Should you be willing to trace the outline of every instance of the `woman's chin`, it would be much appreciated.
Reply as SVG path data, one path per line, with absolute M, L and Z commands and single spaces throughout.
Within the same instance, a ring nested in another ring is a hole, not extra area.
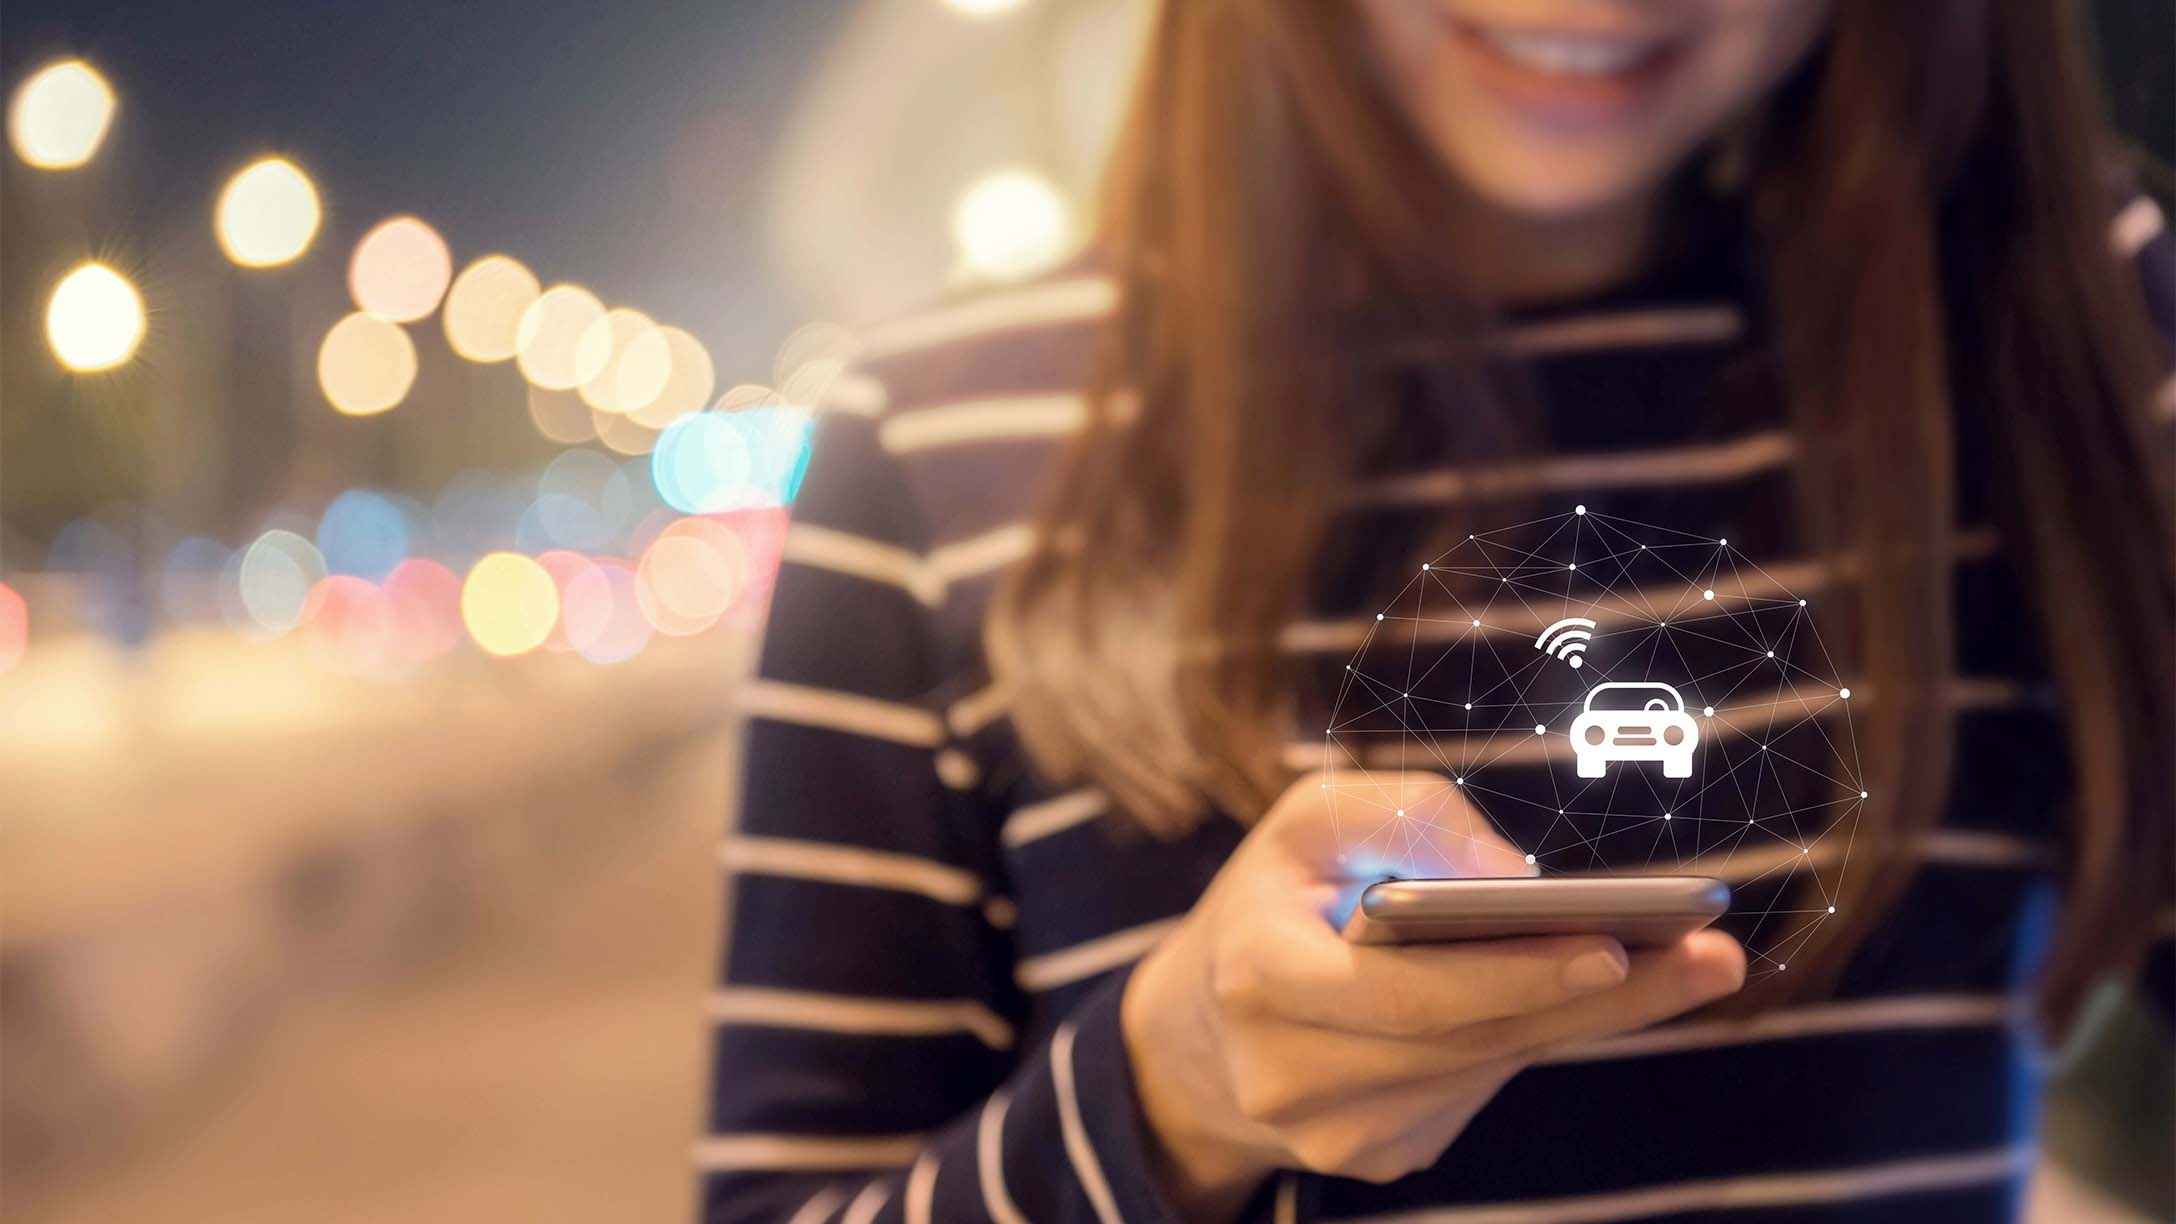
M 1570 157 L 1512 154 L 1452 159 L 1457 180 L 1478 199 L 1506 213 L 1545 220 L 1569 221 L 1605 215 L 1639 205 L 1653 189 L 1656 176 L 1642 167 L 1606 155 Z

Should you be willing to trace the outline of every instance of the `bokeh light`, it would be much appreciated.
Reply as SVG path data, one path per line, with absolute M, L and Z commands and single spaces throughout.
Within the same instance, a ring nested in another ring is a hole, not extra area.
M 610 351 L 581 353 L 581 342 L 588 329 L 606 316 L 605 308 L 595 296 L 577 285 L 559 284 L 546 290 L 522 312 L 516 330 L 516 359 L 523 376 L 533 385 L 553 390 L 569 390 L 596 377 Z
M 637 567 L 637 596 L 645 617 L 656 631 L 672 636 L 690 636 L 714 626 L 739 596 L 747 581 L 747 560 L 744 546 L 729 528 L 711 518 L 689 517 L 670 523 L 643 551 Z
M 382 320 L 408 323 L 431 314 L 447 291 L 452 272 L 451 255 L 446 243 L 432 227 L 414 216 L 396 216 L 379 223 L 360 239 L 351 258 L 348 275 L 351 294 L 359 310 Z
M 656 324 L 644 313 L 625 307 L 611 309 L 604 318 L 587 328 L 577 344 L 576 367 L 597 371 L 580 385 L 581 398 L 601 412 L 625 415 L 649 404 L 664 388 L 671 372 L 671 350 Z
M 537 554 L 535 560 L 552 578 L 557 593 L 559 614 L 543 645 L 545 651 L 563 653 L 575 650 L 601 632 L 610 612 L 606 608 L 601 616 L 598 609 L 587 603 L 578 610 L 569 605 L 567 596 L 571 583 L 595 570 L 595 563 L 582 553 L 567 549 L 547 549 Z
M 268 267 L 287 263 L 305 252 L 320 225 L 321 211 L 316 188 L 299 167 L 283 157 L 267 157 L 250 164 L 230 179 L 219 199 L 215 214 L 215 232 L 229 259 L 245 267 Z
M 715 369 L 707 350 L 694 336 L 680 328 L 667 325 L 656 329 L 666 344 L 669 355 L 669 373 L 661 388 L 647 403 L 633 408 L 628 414 L 637 423 L 654 430 L 661 430 L 679 418 L 700 410 L 708 403 L 715 384 Z
M 335 497 L 320 517 L 314 542 L 330 574 L 351 575 L 378 582 L 407 557 L 410 546 L 410 527 L 400 507 L 388 496 L 366 489 L 350 489 Z
M 410 664 L 426 662 L 450 652 L 458 643 L 462 633 L 461 603 L 462 579 L 445 566 L 427 558 L 411 558 L 394 567 L 382 582 L 393 618 L 393 647 L 399 659 Z
M 146 318 L 143 301 L 133 285 L 110 267 L 94 261 L 77 265 L 57 283 L 47 308 L 46 327 L 49 346 L 63 365 L 76 372 L 93 372 L 117 366 L 133 355 L 145 334 Z
M 0 673 L 5 673 L 18 664 L 27 653 L 28 639 L 28 605 L 23 596 L 4 582 L 0 582 Z
M 970 274 L 994 280 L 1015 280 L 1048 268 L 1064 256 L 1071 242 L 1071 214 L 1064 197 L 1046 178 L 1028 169 L 1008 169 L 993 172 L 975 181 L 961 195 L 953 211 L 952 232 L 962 268 Z
M 412 342 L 400 326 L 360 312 L 345 316 L 329 330 L 320 348 L 318 358 L 318 379 L 324 395 L 337 410 L 347 415 L 369 415 L 389 409 L 405 397 L 417 374 L 417 356 Z
M 115 94 L 102 76 L 84 60 L 71 58 L 58 61 L 36 71 L 20 85 L 10 106 L 8 123 L 10 142 L 23 161 L 41 169 L 66 169 L 82 165 L 96 153 L 115 110 Z
M 711 411 L 684 417 L 664 430 L 652 455 L 653 478 L 658 494 L 667 505 L 691 515 L 729 509 L 747 495 L 753 468 L 746 437 L 733 422 L 733 414 Z
M 244 611 L 257 630 L 270 635 L 284 634 L 298 623 L 312 587 L 326 574 L 323 560 L 312 543 L 293 531 L 274 529 L 261 534 L 241 556 L 237 576 L 239 598 Z
M 394 660 L 397 626 L 392 606 L 384 591 L 370 581 L 353 575 L 333 574 L 312 585 L 297 623 L 298 633 L 311 658 L 326 669 L 361 676 L 381 672 Z
M 480 559 L 468 574 L 461 591 L 461 616 L 471 638 L 486 652 L 501 656 L 519 655 L 536 649 L 545 642 L 559 616 L 557 587 L 550 573 L 534 559 L 512 552 L 494 552 Z
M 638 655 L 652 637 L 651 625 L 643 614 L 638 587 L 640 582 L 633 568 L 617 558 L 598 558 L 592 568 L 571 580 L 565 592 L 563 618 L 569 626 L 568 635 L 576 650 L 589 662 L 604 664 L 623 662 Z
M 540 282 L 526 267 L 509 256 L 494 254 L 473 261 L 453 282 L 446 296 L 443 321 L 449 344 L 460 357 L 479 363 L 492 363 L 512 359 L 517 353 L 517 334 L 523 314 L 540 296 Z

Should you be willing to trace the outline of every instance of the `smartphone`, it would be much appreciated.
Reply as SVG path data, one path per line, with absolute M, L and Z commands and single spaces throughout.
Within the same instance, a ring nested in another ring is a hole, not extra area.
M 1561 877 L 1539 878 L 1392 879 L 1367 887 L 1344 933 L 1351 942 L 1372 945 L 1482 940 L 1565 934 L 1611 935 L 1628 947 L 1661 947 L 1710 924 L 1728 909 L 1730 888 L 1717 879 L 1687 876 Z

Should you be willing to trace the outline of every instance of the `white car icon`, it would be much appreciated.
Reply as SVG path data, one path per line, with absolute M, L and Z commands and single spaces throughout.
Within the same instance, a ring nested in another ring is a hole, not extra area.
M 1584 778 L 1604 777 L 1608 763 L 1619 761 L 1661 761 L 1666 778 L 1689 778 L 1692 774 L 1692 758 L 1699 739 L 1699 727 L 1685 711 L 1682 696 L 1672 685 L 1656 682 L 1609 682 L 1598 685 L 1587 694 L 1583 711 L 1573 722 L 1568 732 L 1577 758 L 1577 774 Z

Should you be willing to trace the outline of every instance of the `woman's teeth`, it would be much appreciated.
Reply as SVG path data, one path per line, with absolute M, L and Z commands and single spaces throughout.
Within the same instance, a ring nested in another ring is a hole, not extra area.
M 1661 47 L 1659 42 L 1482 28 L 1479 32 L 1488 45 L 1505 59 L 1542 71 L 1581 75 L 1609 75 L 1625 72 L 1650 58 Z

